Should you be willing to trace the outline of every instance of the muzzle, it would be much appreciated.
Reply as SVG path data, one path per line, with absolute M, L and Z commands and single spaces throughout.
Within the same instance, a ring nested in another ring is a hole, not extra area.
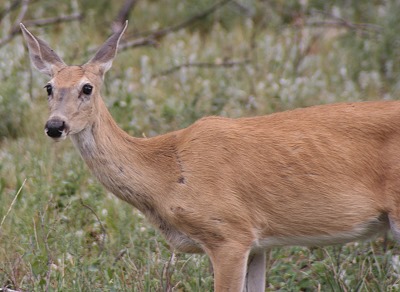
M 49 120 L 48 120 L 45 126 L 45 133 L 50 137 L 54 139 L 67 137 L 66 136 L 68 131 L 68 127 L 65 121 L 64 121 L 59 118 L 55 117 Z

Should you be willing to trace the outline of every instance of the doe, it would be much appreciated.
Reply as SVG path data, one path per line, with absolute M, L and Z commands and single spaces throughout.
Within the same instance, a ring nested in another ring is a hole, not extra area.
M 391 230 L 396 240 L 400 240 L 400 101 L 346 103 L 312 107 L 258 117 L 234 119 L 215 117 L 203 118 L 187 128 L 151 138 L 133 138 L 119 128 L 111 116 L 100 95 L 104 75 L 110 68 L 121 38 L 127 26 L 126 23 L 103 44 L 92 59 L 82 66 L 69 66 L 43 41 L 32 34 L 21 24 L 21 28 L 29 49 L 30 58 L 35 68 L 52 78 L 46 85 L 50 115 L 45 127 L 47 135 L 57 141 L 69 136 L 94 175 L 110 191 L 138 209 L 155 225 L 177 251 L 192 253 L 204 252 L 210 257 L 214 270 L 214 291 L 265 291 L 266 249 L 277 246 L 296 245 L 313 246 L 339 244 L 371 237 Z

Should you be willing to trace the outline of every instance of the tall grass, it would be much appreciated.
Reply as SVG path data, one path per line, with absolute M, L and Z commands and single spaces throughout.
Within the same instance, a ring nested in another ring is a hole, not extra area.
M 398 21 L 399 8 L 395 1 L 365 3 L 361 1 L 258 1 L 254 0 L 228 5 L 217 13 L 192 27 L 170 34 L 162 40 L 157 48 L 147 47 L 120 52 L 106 78 L 103 95 L 114 117 L 122 128 L 136 136 L 153 136 L 187 126 L 202 116 L 217 115 L 232 117 L 260 115 L 305 106 L 342 101 L 397 99 L 399 95 Z M 53 143 L 43 135 L 43 126 L 47 116 L 44 85 L 47 80 L 35 72 L 32 76 L 21 36 L 0 49 L 0 203 L 0 220 L 5 219 L 0 231 L 0 286 L 29 291 L 160 291 L 174 289 L 178 291 L 212 291 L 212 270 L 206 256 L 178 254 L 171 252 L 168 245 L 137 211 L 105 191 L 91 175 L 69 141 Z M 274 249 L 269 256 L 267 291 L 341 291 L 398 291 L 400 282 L 399 248 L 389 237 L 386 242 L 381 237 L 371 243 L 363 242 L 324 248 L 288 248 Z M 52 11 L 67 12 L 77 5 L 88 15 L 81 23 L 70 23 L 44 28 L 35 28 L 34 32 L 44 38 L 70 64 L 83 63 L 89 59 L 88 50 L 102 43 L 111 30 L 105 24 L 111 21 L 122 1 L 102 1 L 72 2 L 64 0 L 40 6 L 34 1 L 29 17 L 48 17 Z M 139 1 L 133 13 L 128 33 L 159 28 L 189 17 L 210 5 L 214 1 L 170 1 Z M 331 20 L 332 15 L 356 23 L 369 23 L 380 28 L 366 34 L 354 29 L 310 24 Z M 247 61 L 238 66 L 213 68 L 187 67 L 167 75 L 158 74 L 180 64 L 198 62 L 221 63 L 227 60 Z M 12 23 L 12 16 L 2 22 L 3 29 Z

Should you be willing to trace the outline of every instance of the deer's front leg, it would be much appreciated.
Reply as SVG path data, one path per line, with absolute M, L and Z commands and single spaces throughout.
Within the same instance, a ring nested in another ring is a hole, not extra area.
M 208 249 L 206 251 L 210 258 L 213 266 L 214 274 L 214 291 L 217 292 L 227 291 L 232 292 L 242 292 L 246 276 L 246 271 L 249 249 L 238 244 L 232 243 L 233 244 L 221 245 L 216 248 Z

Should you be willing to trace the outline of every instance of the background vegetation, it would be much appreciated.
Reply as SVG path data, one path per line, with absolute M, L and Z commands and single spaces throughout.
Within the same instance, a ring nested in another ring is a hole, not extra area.
M 211 291 L 213 282 L 209 260 L 204 256 L 171 253 L 165 242 L 137 211 L 106 192 L 90 174 L 70 142 L 54 143 L 43 135 L 43 126 L 47 117 L 45 89 L 46 78 L 32 69 L 17 25 L 22 21 L 36 34 L 46 39 L 68 64 L 79 64 L 86 61 L 111 32 L 111 23 L 121 18 L 130 18 L 128 31 L 112 69 L 106 77 L 103 96 L 118 124 L 132 135 L 153 136 L 187 126 L 202 116 L 217 115 L 232 117 L 260 115 L 300 107 L 334 102 L 391 99 L 398 99 L 400 91 L 400 3 L 395 0 L 358 1 L 354 0 L 329 1 L 315 0 L 227 0 L 220 2 L 209 0 L 143 0 L 137 1 L 109 0 L 4 0 L 0 5 L 0 287 L 23 291 Z M 400 267 L 399 249 L 390 237 L 364 242 L 324 248 L 275 248 L 270 256 L 266 291 L 399 291 Z M 132 4 L 124 10 L 124 4 Z

